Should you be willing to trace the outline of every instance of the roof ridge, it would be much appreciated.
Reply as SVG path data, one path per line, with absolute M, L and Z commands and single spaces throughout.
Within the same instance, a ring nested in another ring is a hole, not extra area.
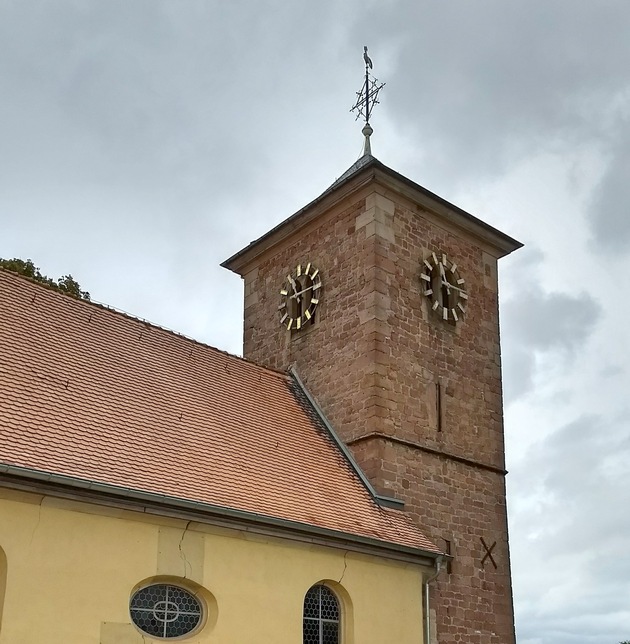
M 61 292 L 48 285 L 10 270 L 0 267 L 0 273 L 15 279 L 27 282 L 46 291 L 54 296 L 70 299 L 78 306 L 91 306 L 107 313 L 112 313 L 130 321 L 141 323 L 156 330 L 192 343 L 246 363 L 269 372 L 273 375 L 278 376 L 288 381 L 289 377 L 288 373 L 262 364 L 201 341 L 169 328 L 156 324 L 145 318 L 137 316 L 108 304 L 93 300 L 84 300 Z

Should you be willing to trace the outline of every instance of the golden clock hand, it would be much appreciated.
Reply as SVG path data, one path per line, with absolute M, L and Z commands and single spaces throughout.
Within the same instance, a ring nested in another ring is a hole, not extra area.
M 445 274 L 444 268 L 442 264 L 440 264 L 440 270 L 441 274 L 440 279 L 440 287 L 444 286 L 447 290 L 447 293 L 451 294 L 450 293 L 451 284 L 448 281 Z
M 447 289 L 449 289 L 451 288 L 461 293 L 465 293 L 466 292 L 462 289 L 456 286 L 451 284 L 446 281 L 444 281 L 445 286 L 446 284 Z
M 294 293 L 295 294 L 290 297 L 296 297 L 309 290 L 313 288 L 313 286 L 310 286 L 298 292 Z
M 290 275 L 288 275 L 287 278 L 292 288 L 294 293 L 291 297 L 297 299 L 298 293 L 297 293 L 295 281 L 292 279 Z
M 440 274 L 440 288 L 441 290 L 442 286 L 446 286 L 447 292 L 450 292 L 450 285 L 448 282 L 446 278 L 445 271 L 444 267 L 442 263 L 438 263 L 439 270 Z

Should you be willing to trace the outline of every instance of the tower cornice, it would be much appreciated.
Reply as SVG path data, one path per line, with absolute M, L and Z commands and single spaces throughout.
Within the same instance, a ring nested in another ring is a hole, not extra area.
M 377 183 L 385 189 L 403 197 L 422 209 L 433 213 L 442 223 L 459 229 L 475 237 L 487 247 L 490 247 L 498 259 L 522 247 L 522 243 L 390 168 L 371 155 L 364 155 L 324 192 L 315 199 L 269 231 L 223 262 L 221 266 L 242 275 L 256 258 L 291 237 L 339 203 L 357 193 L 369 183 Z

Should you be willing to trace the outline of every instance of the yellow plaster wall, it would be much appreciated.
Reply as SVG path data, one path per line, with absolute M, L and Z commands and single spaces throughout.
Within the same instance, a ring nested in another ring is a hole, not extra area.
M 0 634 L 2 629 L 2 617 L 4 602 L 4 598 L 6 586 L 6 575 L 7 573 L 6 556 L 1 547 L 0 550 Z
M 198 633 L 184 640 L 189 644 L 302 644 L 302 606 L 305 593 L 314 584 L 324 581 L 338 594 L 342 608 L 343 644 L 422 644 L 421 569 L 415 565 L 272 537 L 59 499 L 0 489 L 0 644 L 139 644 L 156 640 L 142 635 L 130 622 L 128 604 L 132 591 L 149 580 L 170 580 L 198 593 L 208 607 L 208 621 Z M 7 576 L 3 610 L 2 602 L 3 569 Z

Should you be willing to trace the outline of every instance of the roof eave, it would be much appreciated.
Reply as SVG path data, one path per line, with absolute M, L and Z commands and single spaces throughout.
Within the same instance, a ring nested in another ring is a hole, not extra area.
M 149 514 L 174 517 L 207 524 L 266 534 L 297 541 L 301 541 L 412 562 L 419 565 L 434 566 L 437 559 L 443 558 L 442 554 L 391 542 L 302 523 L 177 497 L 128 488 L 12 465 L 0 463 L 0 486 L 91 502 L 100 505 L 120 507 Z

